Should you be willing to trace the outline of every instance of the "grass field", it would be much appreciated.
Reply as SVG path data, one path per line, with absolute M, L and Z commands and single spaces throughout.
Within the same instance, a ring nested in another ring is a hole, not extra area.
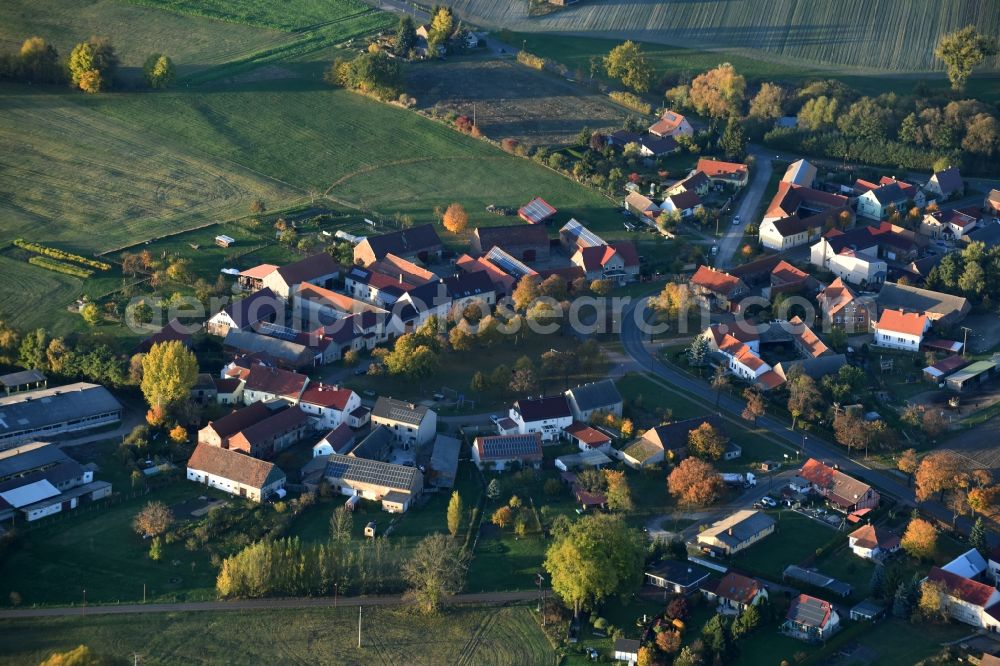
M 826 526 L 811 518 L 792 511 L 781 511 L 775 532 L 750 548 L 737 554 L 732 560 L 735 567 L 780 583 L 785 567 L 790 564 L 800 564 L 819 548 L 838 536 L 838 532 L 834 529 Z M 775 558 L 775 553 L 781 553 L 780 557 Z
M 986 34 L 995 34 L 1000 26 L 1000 15 L 991 4 L 969 0 L 941 3 L 934 0 L 884 0 L 874 3 L 861 0 L 801 2 L 797 0 L 754 0 L 750 2 L 660 2 L 656 0 L 628 0 L 612 3 L 586 3 L 538 18 L 528 18 L 528 4 L 511 0 L 450 0 L 447 4 L 457 9 L 461 17 L 490 26 L 530 32 L 562 33 L 638 40 L 694 48 L 726 49 L 766 59 L 806 61 L 827 66 L 840 65 L 875 71 L 925 71 L 940 67 L 931 54 L 940 34 L 974 23 Z M 996 58 L 989 65 L 997 67 Z
M 765 81 L 776 81 L 794 85 L 816 78 L 836 78 L 863 94 L 875 96 L 890 91 L 900 94 L 910 94 L 918 84 L 923 84 L 936 94 L 948 94 L 951 86 L 943 72 L 927 72 L 909 75 L 868 74 L 864 75 L 841 69 L 830 70 L 794 60 L 765 59 L 742 53 L 724 53 L 696 48 L 690 48 L 645 42 L 642 49 L 658 77 L 692 76 L 716 66 L 721 62 L 729 62 L 753 84 Z M 510 44 L 519 45 L 523 43 L 530 52 L 566 65 L 574 75 L 585 78 L 589 76 L 589 64 L 592 57 L 602 57 L 622 40 L 614 39 L 503 31 Z M 989 102 L 1000 101 L 1000 73 L 976 72 L 967 85 L 966 95 Z
M 38 663 L 52 652 L 86 644 L 93 650 L 131 661 L 135 652 L 140 663 L 147 665 L 189 663 L 214 664 L 247 663 L 371 664 L 482 664 L 519 666 L 555 664 L 555 654 L 529 610 L 525 606 L 497 607 L 462 606 L 445 610 L 440 616 L 422 616 L 408 609 L 367 608 L 362 615 L 362 649 L 357 647 L 357 608 L 175 614 L 141 616 L 109 616 L 0 622 L 0 664 Z
M 286 0 L 282 2 L 274 2 L 270 0 L 124 0 L 134 4 L 147 6 L 224 21 L 288 31 L 299 31 L 328 24 L 342 24 L 359 15 L 378 14 L 372 7 L 359 0 Z M 392 23 L 392 16 L 383 14 L 377 18 L 380 26 Z

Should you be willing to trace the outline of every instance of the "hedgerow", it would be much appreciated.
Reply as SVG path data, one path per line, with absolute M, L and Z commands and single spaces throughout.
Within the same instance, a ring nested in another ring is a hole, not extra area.
M 22 249 L 57 260 L 77 263 L 97 270 L 106 271 L 112 268 L 110 264 L 53 248 L 30 242 L 20 239 L 14 239 L 13 244 Z
M 93 271 L 77 266 L 45 257 L 37 256 L 29 258 L 28 263 L 48 270 L 85 279 L 93 275 Z

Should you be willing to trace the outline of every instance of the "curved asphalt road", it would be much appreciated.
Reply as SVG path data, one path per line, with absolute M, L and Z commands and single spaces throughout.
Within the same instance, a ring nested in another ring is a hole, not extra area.
M 803 441 L 803 433 L 790 430 L 788 424 L 773 417 L 765 416 L 759 419 L 757 425 L 766 430 L 776 440 L 791 450 L 801 450 L 802 459 L 816 457 L 837 465 L 844 472 L 863 480 L 908 506 L 917 506 L 913 489 L 892 474 L 868 467 L 861 462 L 847 457 L 840 447 L 811 433 Z M 671 385 L 677 392 L 697 397 L 709 404 L 715 404 L 716 395 L 709 385 L 656 360 L 643 343 L 646 336 L 641 332 L 639 324 L 648 313 L 646 306 L 647 299 L 643 299 L 625 309 L 622 317 L 620 338 L 625 351 L 638 365 Z M 739 418 L 745 406 L 745 402 L 724 394 L 719 402 L 719 409 Z M 950 523 L 952 519 L 952 513 L 938 502 L 922 502 L 919 507 L 929 514 Z M 967 519 L 959 518 L 956 526 L 966 533 L 971 526 Z

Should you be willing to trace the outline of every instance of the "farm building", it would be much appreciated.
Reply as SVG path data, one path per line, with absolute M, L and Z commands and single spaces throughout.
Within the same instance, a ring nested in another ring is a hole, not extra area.
M 286 478 L 284 472 L 273 464 L 242 453 L 199 443 L 187 464 L 187 479 L 254 501 L 259 502 L 283 490 Z
M 470 242 L 470 249 L 474 255 L 485 255 L 494 247 L 499 247 L 509 254 L 525 262 L 542 261 L 548 261 L 550 257 L 550 243 L 547 231 L 544 225 L 534 225 L 527 227 L 520 225 L 511 225 L 507 226 L 479 227 L 473 233 Z
M 545 223 L 555 216 L 557 210 L 541 198 L 536 198 L 518 210 L 518 216 L 530 224 L 536 225 Z
M 524 434 L 497 435 L 475 437 L 472 447 L 472 460 L 481 469 L 488 466 L 501 470 L 516 462 L 524 465 L 539 466 L 543 458 L 541 435 L 536 432 Z
M 390 254 L 405 258 L 415 258 L 425 263 L 440 256 L 443 246 L 433 225 L 427 224 L 385 234 L 367 237 L 354 247 L 354 261 L 366 267 L 384 258 Z
M 47 387 L 47 378 L 41 371 L 32 369 L 6 374 L 0 377 L 0 383 L 6 395 L 13 393 L 22 391 L 39 389 Z
M 11 450 L 0 452 L 0 520 L 9 520 L 18 512 L 28 521 L 76 508 L 80 505 L 110 496 L 112 488 L 110 483 L 93 480 L 93 470 L 86 469 L 53 444 L 35 442 Z
M 262 322 L 274 322 L 277 318 L 279 312 L 283 312 L 284 307 L 280 298 L 270 289 L 266 287 L 244 298 L 232 302 L 208 320 L 206 327 L 209 334 L 224 338 L 230 329 L 246 330 Z
M 276 454 L 302 439 L 314 426 L 313 420 L 299 408 L 292 406 L 271 414 L 262 420 L 232 435 L 228 441 L 228 449 L 235 451 L 240 451 L 256 458 L 266 459 L 273 458 Z
M 568 437 L 573 443 L 577 444 L 581 451 L 585 451 L 595 449 L 606 451 L 610 451 L 611 438 L 606 434 L 590 426 L 578 421 L 574 421 L 569 427 L 565 428 L 565 432 Z
M 453 488 L 456 480 L 461 443 L 458 439 L 444 435 L 439 435 L 435 440 L 431 454 L 430 461 L 427 471 L 427 480 L 429 484 L 438 488 Z
M 157 332 L 141 341 L 135 348 L 133 353 L 147 353 L 154 345 L 174 341 L 178 341 L 189 347 L 191 346 L 191 332 L 200 326 L 188 326 L 180 322 L 179 318 L 173 318 Z
M 612 459 L 607 456 L 601 449 L 594 448 L 592 449 L 585 449 L 578 453 L 567 454 L 556 458 L 554 462 L 556 468 L 564 472 L 590 467 L 600 468 L 604 466 L 612 463 Z
M 596 414 L 612 414 L 620 417 L 622 413 L 623 400 L 617 388 L 611 379 L 605 379 L 600 381 L 584 384 L 567 390 L 565 394 L 567 398 L 574 418 L 579 421 L 587 422 Z
M 258 291 L 264 287 L 263 280 L 266 277 L 279 267 L 277 265 L 264 263 L 242 271 L 237 278 L 238 285 L 245 291 L 252 292 Z
M 237 409 L 226 415 L 211 421 L 198 431 L 197 442 L 224 448 L 229 448 L 229 439 L 238 433 L 262 421 L 286 406 L 285 401 L 274 401 L 272 402 L 257 402 L 251 405 Z
M 401 513 L 407 511 L 415 499 L 421 494 L 423 487 L 423 474 L 416 468 L 361 458 L 332 454 L 328 459 L 323 475 L 334 491 L 349 496 L 357 495 L 365 499 L 381 502 L 384 510 L 391 513 Z
M 233 246 L 236 242 L 235 239 L 227 235 L 217 235 L 214 240 L 215 240 L 215 244 L 221 247 L 226 248 Z
M 623 202 L 624 208 L 630 212 L 641 218 L 647 218 L 651 219 L 656 217 L 660 211 L 660 207 L 649 198 L 638 192 L 630 192 Z
M 266 353 L 278 366 L 292 370 L 301 370 L 325 364 L 324 349 L 330 346 L 328 341 L 314 340 L 320 344 L 311 347 L 309 333 L 297 333 L 279 326 L 279 330 L 289 331 L 287 336 L 293 339 L 286 339 L 270 335 L 266 335 L 250 330 L 229 329 L 223 340 L 223 353 L 226 358 L 234 358 L 243 354 Z M 297 338 L 301 338 L 301 343 Z
M 783 580 L 796 582 L 811 586 L 820 589 L 828 591 L 840 597 L 844 598 L 849 597 L 853 589 L 851 585 L 825 575 L 813 569 L 807 569 L 794 565 L 788 565 L 783 572 Z
M 969 365 L 972 361 L 957 355 L 952 355 L 933 364 L 923 369 L 925 379 L 930 381 L 939 382 L 949 375 Z
M 923 313 L 927 316 L 931 323 L 942 326 L 950 326 L 961 322 L 971 310 L 971 305 L 966 298 L 922 288 L 885 281 L 876 299 L 880 309 L 892 309 Z
M 395 440 L 393 432 L 388 428 L 382 425 L 378 425 L 373 428 L 367 436 L 363 439 L 346 454 L 350 457 L 388 462 L 392 449 L 392 445 Z
M 30 440 L 91 429 L 118 423 L 121 419 L 123 407 L 105 387 L 93 383 L 79 382 L 63 386 L 25 391 L 0 397 L 0 451 Z
M 296 290 L 299 285 L 306 283 L 320 287 L 329 288 L 340 274 L 341 267 L 327 252 L 322 252 L 292 263 L 281 266 L 270 272 L 262 280 L 263 286 L 270 289 L 278 296 L 287 301 Z
M 961 392 L 977 386 L 988 379 L 995 373 L 996 365 L 995 361 L 979 361 L 969 365 L 963 369 L 956 372 L 945 379 L 946 386 L 951 390 Z
M 804 159 L 800 159 L 790 164 L 782 178 L 782 182 L 786 182 L 805 187 L 812 187 L 816 181 L 817 175 L 817 168 Z

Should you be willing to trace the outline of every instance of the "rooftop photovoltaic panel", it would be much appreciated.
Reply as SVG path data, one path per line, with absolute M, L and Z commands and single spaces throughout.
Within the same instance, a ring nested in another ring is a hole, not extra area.
M 795 619 L 798 622 L 810 626 L 821 627 L 827 614 L 824 602 L 818 599 L 812 598 L 800 599 L 796 602 Z
M 329 459 L 326 469 L 326 475 L 331 477 L 401 489 L 409 489 L 413 482 L 416 469 L 410 467 L 360 458 L 355 458 L 334 454 Z
M 421 420 L 420 415 L 412 410 L 398 407 L 394 407 L 389 410 L 390 417 L 395 420 L 405 422 L 411 422 L 415 424 L 419 424 Z
M 526 276 L 535 275 L 535 271 L 500 248 L 495 246 L 487 253 L 486 258 L 502 270 L 512 276 L 519 279 Z
M 299 332 L 291 328 L 267 322 L 262 322 L 258 330 L 261 334 L 283 340 L 288 341 L 294 341 L 297 337 Z
M 543 222 L 556 213 L 556 209 L 540 198 L 536 198 L 524 206 L 519 210 L 519 214 L 529 222 L 537 224 Z
M 523 435 L 501 435 L 489 437 L 485 437 L 481 440 L 484 456 L 491 458 L 511 458 L 536 453 L 540 447 L 535 434 L 525 434 Z
M 588 229 L 575 219 L 571 219 L 561 230 L 572 238 L 578 247 L 599 247 L 607 245 L 605 241 Z

